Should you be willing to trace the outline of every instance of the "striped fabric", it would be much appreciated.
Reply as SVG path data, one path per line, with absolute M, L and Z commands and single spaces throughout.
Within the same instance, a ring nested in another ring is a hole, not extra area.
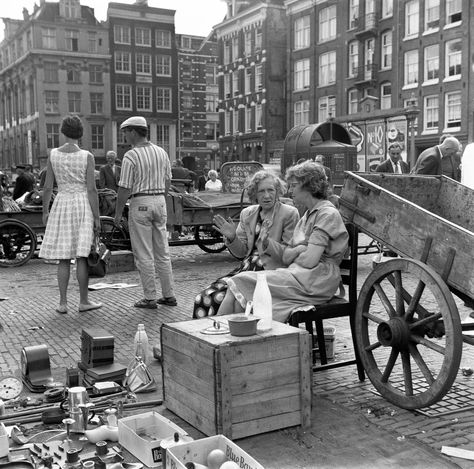
M 150 142 L 137 145 L 125 153 L 122 163 L 121 175 L 120 179 L 119 186 L 130 189 L 132 194 L 147 192 L 165 192 L 165 181 L 171 179 L 171 167 L 168 155 L 162 148 Z

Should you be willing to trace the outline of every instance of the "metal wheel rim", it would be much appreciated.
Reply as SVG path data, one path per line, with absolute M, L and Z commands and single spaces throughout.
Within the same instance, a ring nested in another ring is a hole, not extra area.
M 0 223 L 0 267 L 8 268 L 9 267 L 17 267 L 23 265 L 31 259 L 36 249 L 37 243 L 37 239 L 35 234 L 29 226 L 24 223 L 17 220 L 7 220 L 7 221 Z M 11 239 L 12 236 L 17 235 L 18 240 L 21 232 L 29 244 L 28 249 L 19 253 L 17 251 L 12 259 L 13 253 L 10 248 L 18 248 L 18 246 L 12 246 Z
M 212 230 L 211 226 L 207 227 L 203 225 L 199 226 L 196 226 L 195 231 L 195 239 L 199 247 L 204 251 L 210 253 L 218 253 L 224 251 L 226 248 L 221 235 L 217 232 L 215 233 L 219 234 L 219 238 L 214 237 L 210 238 L 210 242 L 206 243 L 205 239 L 201 233 Z M 217 242 L 216 239 L 221 239 Z

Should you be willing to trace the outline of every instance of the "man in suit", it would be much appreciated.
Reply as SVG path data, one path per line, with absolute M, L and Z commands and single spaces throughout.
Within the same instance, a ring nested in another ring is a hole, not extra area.
M 107 151 L 106 158 L 107 164 L 102 166 L 100 169 L 99 180 L 99 189 L 111 189 L 117 192 L 118 190 L 118 183 L 120 179 L 120 166 L 117 165 L 115 161 L 116 159 L 116 153 L 113 151 Z
M 448 136 L 440 145 L 436 145 L 425 150 L 420 154 L 411 172 L 413 174 L 417 174 L 440 175 L 444 174 L 448 175 L 443 168 L 447 162 L 451 162 L 452 174 L 450 177 L 453 177 L 455 170 L 453 161 L 455 160 L 456 156 L 460 151 L 460 143 L 456 137 Z
M 388 150 L 389 158 L 385 161 L 376 167 L 375 172 L 405 174 L 409 173 L 409 168 L 408 164 L 401 159 L 402 146 L 397 142 L 395 142 L 389 145 Z

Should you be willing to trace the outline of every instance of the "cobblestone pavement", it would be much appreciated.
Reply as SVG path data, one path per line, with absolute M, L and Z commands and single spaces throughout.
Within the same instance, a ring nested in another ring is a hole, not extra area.
M 107 289 L 91 292 L 91 300 L 105 303 L 102 309 L 85 313 L 77 313 L 78 301 L 77 282 L 72 274 L 69 291 L 69 315 L 60 315 L 54 311 L 58 301 L 58 290 L 56 282 L 56 266 L 35 258 L 23 266 L 0 270 L 0 296 L 9 298 L 0 302 L 1 325 L 0 368 L 3 373 L 18 373 L 21 348 L 26 345 L 47 344 L 53 373 L 77 362 L 80 358 L 80 335 L 83 327 L 103 327 L 115 336 L 115 360 L 126 364 L 133 355 L 133 337 L 138 323 L 144 322 L 151 344 L 158 344 L 161 323 L 190 319 L 194 296 L 211 280 L 233 269 L 237 261 L 226 252 L 215 254 L 204 253 L 197 246 L 171 247 L 174 272 L 177 289 L 178 307 L 160 306 L 158 310 L 140 310 L 132 307 L 133 303 L 142 297 L 141 286 L 117 290 Z M 314 374 L 314 394 L 366 419 L 382 429 L 391 431 L 397 441 L 409 440 L 420 442 L 437 454 L 443 445 L 474 450 L 474 412 L 469 407 L 474 398 L 470 391 L 474 377 L 464 377 L 460 370 L 455 384 L 463 386 L 468 392 L 461 402 L 462 411 L 434 417 L 398 408 L 374 393 L 374 389 L 368 380 L 362 383 L 358 381 L 355 367 L 346 367 Z M 351 353 L 350 336 L 346 321 L 336 320 L 331 324 L 336 327 L 335 358 L 344 358 Z M 106 281 L 111 282 L 139 283 L 137 271 L 109 274 L 105 279 L 92 279 L 91 283 Z M 360 256 L 359 287 L 371 270 L 372 255 Z M 474 367 L 473 347 L 464 345 L 461 367 Z M 450 459 L 464 469 L 474 467 L 474 463 L 461 459 Z M 457 300 L 462 320 L 467 318 L 470 310 Z M 159 367 L 155 360 L 152 365 L 159 374 Z

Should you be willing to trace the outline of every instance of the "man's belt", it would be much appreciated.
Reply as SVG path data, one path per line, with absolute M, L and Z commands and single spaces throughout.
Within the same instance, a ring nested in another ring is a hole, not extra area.
M 158 196 L 165 195 L 165 193 L 163 192 L 139 192 L 141 193 L 136 193 L 131 196 L 132 198 L 136 197 L 151 196 Z

